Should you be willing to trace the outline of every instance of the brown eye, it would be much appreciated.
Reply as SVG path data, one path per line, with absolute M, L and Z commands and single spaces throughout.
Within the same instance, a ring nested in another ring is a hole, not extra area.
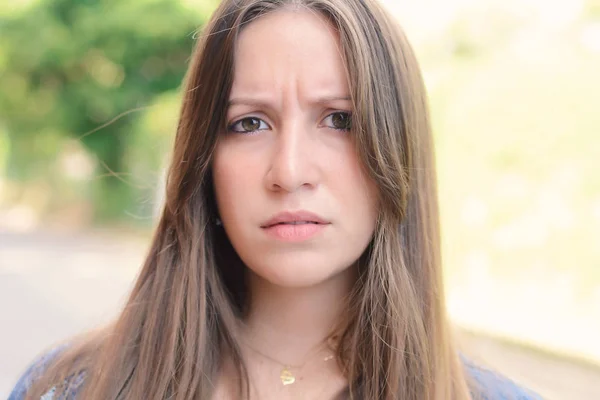
M 243 133 L 247 133 L 254 132 L 260 130 L 268 129 L 268 125 L 265 122 L 258 118 L 252 117 L 248 117 L 240 120 L 234 123 L 230 126 L 229 130 L 233 132 Z
M 242 128 L 247 131 L 253 131 L 259 129 L 260 125 L 260 121 L 256 118 L 245 118 L 245 119 L 241 121 Z
M 336 112 L 331 114 L 325 119 L 325 123 L 327 126 L 337 130 L 346 130 L 346 131 L 351 129 L 351 117 L 350 113 L 346 112 Z

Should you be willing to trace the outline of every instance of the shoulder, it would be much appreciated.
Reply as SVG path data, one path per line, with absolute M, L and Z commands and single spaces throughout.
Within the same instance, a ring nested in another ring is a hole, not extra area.
M 463 359 L 466 370 L 477 385 L 477 388 L 480 393 L 481 399 L 486 400 L 542 400 L 542 397 L 536 393 L 526 388 L 519 385 L 508 378 L 494 371 L 482 367 L 467 359 Z
M 45 372 L 59 356 L 62 353 L 68 348 L 68 345 L 62 345 L 52 349 L 48 352 L 44 353 L 33 361 L 18 380 L 7 400 L 24 400 L 28 391 L 36 381 L 42 377 Z M 83 382 L 83 375 L 82 374 L 70 378 L 67 386 L 70 388 L 76 388 Z M 40 400 L 53 400 L 56 391 L 56 387 L 52 387 L 41 396 Z M 76 390 L 69 390 L 66 396 L 61 396 L 61 399 L 69 400 L 75 398 Z

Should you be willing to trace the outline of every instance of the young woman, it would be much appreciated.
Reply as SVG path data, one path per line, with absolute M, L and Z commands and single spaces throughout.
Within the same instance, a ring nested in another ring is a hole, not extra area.
M 441 271 L 436 180 L 426 100 L 418 65 L 407 41 L 392 20 L 374 0 L 224 0 L 200 38 L 190 66 L 168 179 L 165 203 L 147 258 L 126 306 L 114 324 L 58 348 L 41 358 L 27 371 L 11 395 L 11 399 L 406 399 L 537 398 L 502 377 L 475 367 L 459 355 L 453 343 L 445 311 Z

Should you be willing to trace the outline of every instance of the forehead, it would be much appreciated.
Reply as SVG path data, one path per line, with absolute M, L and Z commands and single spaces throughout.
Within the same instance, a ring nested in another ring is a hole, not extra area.
M 300 8 L 274 11 L 260 17 L 243 28 L 239 35 L 235 50 L 234 89 L 256 90 L 280 86 L 294 82 L 305 89 L 318 90 L 347 90 L 347 76 L 340 45 L 338 32 L 324 16 L 316 12 Z

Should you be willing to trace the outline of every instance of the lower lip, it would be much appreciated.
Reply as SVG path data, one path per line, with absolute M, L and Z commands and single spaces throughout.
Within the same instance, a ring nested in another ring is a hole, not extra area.
M 268 235 L 282 241 L 293 242 L 297 242 L 307 240 L 313 237 L 322 231 L 329 224 L 299 224 L 295 225 L 289 224 L 279 224 L 264 228 L 263 228 Z

